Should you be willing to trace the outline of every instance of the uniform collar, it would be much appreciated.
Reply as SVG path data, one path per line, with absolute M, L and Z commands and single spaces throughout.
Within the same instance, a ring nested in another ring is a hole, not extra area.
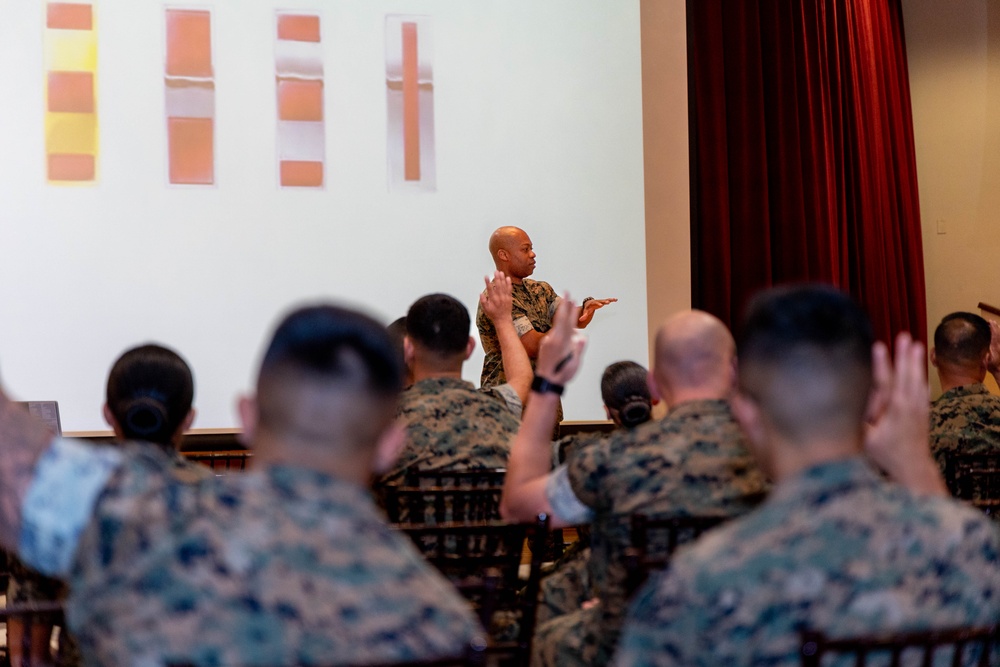
M 731 415 L 731 410 L 728 400 L 724 399 L 705 399 L 688 401 L 678 404 L 670 408 L 666 416 L 672 419 L 681 417 L 703 415 Z
M 461 378 L 447 377 L 432 377 L 425 378 L 415 383 L 406 389 L 404 393 L 409 392 L 420 392 L 432 388 L 438 388 L 459 387 L 464 388 L 475 387 L 471 383 Z
M 849 458 L 823 463 L 807 468 L 796 475 L 775 485 L 769 497 L 768 502 L 791 500 L 797 503 L 816 501 L 841 493 L 850 491 L 862 486 L 874 486 L 883 483 L 879 475 L 863 455 L 857 455 Z
M 943 393 L 935 402 L 945 400 L 967 396 L 976 395 L 987 395 L 991 393 L 982 382 L 955 387 Z

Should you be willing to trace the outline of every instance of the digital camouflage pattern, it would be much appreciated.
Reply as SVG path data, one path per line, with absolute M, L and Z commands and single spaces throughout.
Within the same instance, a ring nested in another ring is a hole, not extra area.
M 433 658 L 460 653 L 481 632 L 469 607 L 437 572 L 423 561 L 405 535 L 390 530 L 365 489 L 310 469 L 282 466 L 235 475 L 204 479 L 173 468 L 160 450 L 140 445 L 127 448 L 124 461 L 105 487 L 79 545 L 69 579 L 71 593 L 66 614 L 89 665 L 150 665 L 173 661 L 207 665 L 362 664 Z
M 400 481 L 408 470 L 431 471 L 474 470 L 506 467 L 512 439 L 516 434 L 520 423 L 521 403 L 515 391 L 508 384 L 484 390 L 476 389 L 472 384 L 457 378 L 429 378 L 416 383 L 402 393 L 398 413 L 406 429 L 406 443 L 394 467 L 380 479 L 380 483 L 395 483 Z
M 588 569 L 594 594 L 601 601 L 596 607 L 555 618 L 537 628 L 534 662 L 541 665 L 606 665 L 616 641 L 626 607 L 624 553 L 630 542 L 630 517 L 634 512 L 662 516 L 717 516 L 734 517 L 745 513 L 763 499 L 767 483 L 746 448 L 742 433 L 725 400 L 702 400 L 679 404 L 662 420 L 642 425 L 633 430 L 616 432 L 592 445 L 572 449 L 567 461 L 570 482 L 577 499 L 594 510 L 595 517 L 591 527 L 591 556 Z
M 812 628 L 840 637 L 888 631 L 909 631 L 965 625 L 996 623 L 1000 615 L 1000 533 L 981 513 L 946 498 L 915 496 L 900 486 L 883 481 L 861 457 L 814 467 L 778 485 L 759 510 L 717 529 L 677 553 L 668 572 L 655 574 L 633 602 L 614 663 L 617 667 L 681 665 L 799 665 L 799 629 Z
M 991 394 L 982 383 L 953 388 L 940 396 L 931 406 L 931 428 L 930 433 L 932 454 L 944 472 L 950 454 L 1000 454 L 1000 397 Z
M 552 287 L 546 282 L 524 279 L 521 284 L 512 284 L 512 317 L 519 338 L 532 329 L 544 334 L 550 330 L 558 302 L 558 297 Z M 497 386 L 506 382 L 503 366 L 500 346 L 495 327 L 480 305 L 476 317 L 476 323 L 485 355 L 481 379 L 481 387 Z M 534 369 L 534 359 L 531 365 Z
M 573 557 L 561 562 L 556 569 L 541 579 L 539 603 L 537 610 L 536 623 L 542 623 L 554 618 L 579 610 L 584 603 L 594 596 L 589 582 L 588 563 L 590 556 L 589 546 L 577 551 Z

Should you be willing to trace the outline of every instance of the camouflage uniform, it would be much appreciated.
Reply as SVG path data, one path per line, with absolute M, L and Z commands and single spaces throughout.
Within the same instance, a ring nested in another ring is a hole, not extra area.
M 982 383 L 953 388 L 943 394 L 931 404 L 931 450 L 944 472 L 950 454 L 1000 454 L 1000 397 L 991 394 Z
M 31 565 L 68 577 L 71 592 L 66 615 L 89 663 L 105 665 L 146 665 L 174 661 L 206 665 L 359 664 L 433 658 L 457 653 L 481 633 L 469 607 L 436 571 L 425 563 L 405 536 L 388 528 L 365 489 L 313 470 L 281 465 L 244 474 L 204 479 L 172 467 L 164 452 L 141 444 L 110 452 L 59 439 L 43 455 L 25 499 L 20 554 Z
M 506 466 L 512 438 L 518 430 L 521 411 L 521 401 L 514 389 L 507 384 L 483 390 L 476 389 L 472 384 L 457 378 L 430 378 L 419 381 L 403 392 L 398 413 L 406 428 L 406 444 L 393 469 L 382 477 L 381 483 L 397 483 L 409 469 L 435 471 L 501 468 Z
M 690 401 L 675 407 L 663 420 L 642 425 L 633 430 L 616 433 L 592 445 L 572 449 L 567 462 L 568 480 L 577 499 L 593 510 L 589 572 L 595 596 L 601 600 L 596 607 L 561 616 L 539 626 L 536 633 L 534 663 L 545 665 L 601 665 L 610 660 L 626 607 L 624 553 L 630 542 L 630 515 L 636 512 L 664 516 L 706 515 L 737 516 L 748 511 L 763 498 L 767 485 L 745 446 L 741 432 L 724 400 Z
M 903 488 L 886 482 L 860 457 L 816 466 L 778 485 L 758 511 L 722 527 L 677 553 L 668 572 L 656 574 L 634 600 L 615 659 L 615 665 L 799 665 L 799 629 L 809 628 L 840 636 L 979 624 L 994 624 L 1000 616 L 1000 534 L 980 513 L 946 498 L 914 496 Z
M 532 330 L 544 334 L 550 330 L 559 299 L 552 287 L 546 282 L 524 279 L 521 284 L 513 284 L 512 298 L 513 302 L 512 312 L 515 328 L 519 337 Z M 477 311 L 476 322 L 485 356 L 481 379 L 481 387 L 492 387 L 506 382 L 499 342 L 493 323 L 480 306 Z M 531 365 L 534 369 L 534 359 Z

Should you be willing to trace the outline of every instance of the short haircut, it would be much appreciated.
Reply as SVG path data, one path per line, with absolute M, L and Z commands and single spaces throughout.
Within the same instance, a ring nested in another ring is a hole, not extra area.
M 331 305 L 317 305 L 301 308 L 291 313 L 279 324 L 263 357 L 260 374 L 264 376 L 282 367 L 319 380 L 354 386 L 375 395 L 396 395 L 402 388 L 402 366 L 391 340 L 383 325 L 361 313 Z
M 988 352 L 991 341 L 991 331 L 988 322 L 980 316 L 969 312 L 956 312 L 945 316 L 934 332 L 934 344 L 935 354 L 938 360 L 962 366 L 979 364 Z
M 395 320 L 386 327 L 387 332 L 393 344 L 396 349 L 400 359 L 404 359 L 404 339 L 406 335 L 406 317 L 404 316 Z
M 122 354 L 113 365 L 107 381 L 106 400 L 109 409 L 126 439 L 152 442 L 167 447 L 171 446 L 173 437 L 191 410 L 194 394 L 193 376 L 190 367 L 176 352 L 160 345 L 146 344 L 129 350 Z
M 777 427 L 786 435 L 799 439 L 825 432 L 833 436 L 836 429 L 859 429 L 864 416 L 872 383 L 872 348 L 874 336 L 870 319 L 860 306 L 847 295 L 833 287 L 820 285 L 802 285 L 771 289 L 758 295 L 749 306 L 737 346 L 740 363 L 740 388 L 755 398 Z
M 635 361 L 619 361 L 608 366 L 602 375 L 601 384 L 602 400 L 607 407 L 617 411 L 622 425 L 627 428 L 633 428 L 649 420 L 651 416 L 652 401 L 647 379 L 647 370 Z
M 468 341 L 471 321 L 468 311 L 464 305 L 452 296 L 438 293 L 421 297 L 410 308 L 406 317 L 406 331 L 410 339 L 425 349 L 444 356 L 459 354 L 465 352 Z

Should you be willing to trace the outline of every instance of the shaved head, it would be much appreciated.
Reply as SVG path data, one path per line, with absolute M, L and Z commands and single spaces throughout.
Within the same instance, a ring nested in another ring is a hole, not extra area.
M 707 392 L 723 399 L 732 388 L 735 342 L 727 327 L 717 318 L 703 311 L 692 310 L 679 313 L 668 318 L 659 329 L 656 337 L 654 375 L 662 390 L 672 393 L 691 391 Z
M 966 312 L 957 312 L 945 316 L 934 332 L 934 352 L 937 366 L 949 370 L 957 370 L 985 377 L 985 362 L 991 342 L 991 332 L 988 322 L 979 315 Z
M 496 269 L 504 272 L 516 282 L 532 274 L 534 270 L 535 256 L 531 240 L 525 231 L 515 226 L 503 226 L 494 231 L 489 240 L 489 249 L 495 265 Z
M 259 427 L 284 439 L 327 446 L 334 451 L 356 451 L 372 449 L 394 418 L 398 393 L 401 388 L 401 360 L 386 331 L 379 323 L 361 314 L 332 306 L 321 305 L 302 309 L 291 314 L 278 327 L 262 362 L 257 384 L 257 396 Z

